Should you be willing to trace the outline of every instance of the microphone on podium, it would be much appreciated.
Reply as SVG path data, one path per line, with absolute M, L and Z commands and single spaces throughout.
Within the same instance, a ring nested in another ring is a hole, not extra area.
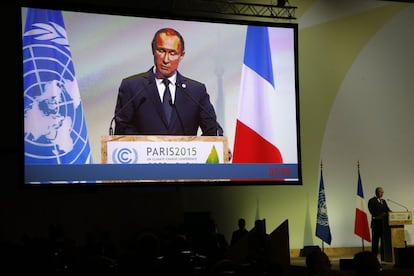
M 216 124 L 216 136 L 223 136 L 223 130 L 217 120 L 216 117 L 211 114 L 209 110 L 208 110 L 195 99 L 186 89 L 186 84 L 184 83 L 176 83 L 176 87 L 182 88 L 184 92 L 185 96 L 186 95 L 211 118 L 214 119 L 214 120 Z
M 408 208 L 406 206 L 399 203 L 388 198 L 387 197 L 387 201 L 391 202 L 397 205 L 406 209 L 407 212 L 408 210 Z
M 178 88 L 182 88 L 184 92 L 185 96 L 186 95 L 198 106 L 215 121 L 216 125 L 216 136 L 223 136 L 223 130 L 219 123 L 218 122 L 215 116 L 212 115 L 209 110 L 208 110 L 195 99 L 194 98 L 186 89 L 186 84 L 184 83 L 176 83 L 176 87 Z M 230 149 L 228 149 L 228 160 L 229 162 L 232 158 L 232 153 Z M 178 112 L 177 109 L 176 109 L 178 117 L 181 123 L 180 117 Z
M 141 94 L 144 89 L 144 87 L 143 87 L 129 99 L 115 114 L 111 120 L 110 122 L 109 131 L 109 135 L 113 136 L 112 135 L 114 134 L 113 129 L 113 124 L 115 120 L 117 115 L 127 107 L 131 104 L 131 102 Z M 141 98 L 137 106 L 138 109 L 146 100 L 146 97 L 142 97 L 144 98 Z

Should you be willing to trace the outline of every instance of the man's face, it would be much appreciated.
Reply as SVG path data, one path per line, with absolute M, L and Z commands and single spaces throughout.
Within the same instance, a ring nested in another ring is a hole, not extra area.
M 154 52 L 154 61 L 156 68 L 157 78 L 164 78 L 169 77 L 174 74 L 178 67 L 180 62 L 184 58 L 184 53 L 182 50 L 180 40 L 176 35 L 168 35 L 164 33 L 160 33 L 156 39 L 156 46 Z
M 378 188 L 380 189 L 377 189 L 376 194 L 378 198 L 382 198 L 383 194 L 384 194 L 384 190 L 382 188 Z

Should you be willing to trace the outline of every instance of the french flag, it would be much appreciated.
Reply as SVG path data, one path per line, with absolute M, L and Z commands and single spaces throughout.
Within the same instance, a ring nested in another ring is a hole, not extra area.
M 281 153 L 276 144 L 276 134 L 273 129 L 276 124 L 272 122 L 272 102 L 274 102 L 275 84 L 273 75 L 271 51 L 269 39 L 268 28 L 263 26 L 247 26 L 247 32 L 243 66 L 242 71 L 239 102 L 233 151 L 233 163 L 283 163 L 283 158 Z
M 364 197 L 362 183 L 360 173 L 358 168 L 358 181 L 357 194 L 356 207 L 355 218 L 354 233 L 360 237 L 364 240 L 371 242 L 370 228 L 368 222 L 367 212 Z

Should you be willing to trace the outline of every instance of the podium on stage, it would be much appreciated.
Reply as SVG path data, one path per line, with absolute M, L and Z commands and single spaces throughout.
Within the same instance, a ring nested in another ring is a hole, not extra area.
M 394 252 L 396 248 L 405 248 L 406 244 L 404 228 L 405 225 L 412 224 L 412 211 L 395 211 L 393 212 L 389 212 L 388 217 L 388 225 L 389 230 L 386 236 L 385 234 L 384 248 L 385 260 L 390 262 L 395 261 L 395 256 Z
M 174 166 L 185 164 L 217 164 L 229 162 L 229 154 L 227 138 L 224 136 L 173 136 L 163 135 L 159 136 L 151 135 L 110 135 L 101 137 L 101 164 L 127 165 L 126 168 L 137 165 L 142 165 L 149 168 L 145 172 L 137 175 L 136 170 L 128 170 L 128 176 L 123 175 L 123 180 L 111 180 L 105 181 L 110 183 L 119 182 L 161 182 L 203 180 L 203 177 L 195 179 L 194 174 L 190 177 L 188 171 L 178 170 L 164 170 L 170 164 Z M 164 176 L 160 178 L 158 171 L 160 167 L 164 168 L 163 172 Z M 219 179 L 204 179 L 207 181 L 216 181 Z M 226 179 L 220 179 L 221 182 Z
M 107 136 L 102 136 L 101 143 L 101 159 L 102 163 L 115 164 L 153 164 L 160 163 L 164 164 L 207 163 L 228 163 L 228 144 L 226 136 L 176 136 L 162 135 L 158 136 L 154 135 L 109 135 Z

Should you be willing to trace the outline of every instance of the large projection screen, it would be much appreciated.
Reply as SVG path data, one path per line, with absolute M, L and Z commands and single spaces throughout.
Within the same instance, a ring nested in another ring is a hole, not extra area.
M 114 113 L 118 90 L 121 80 L 128 76 L 149 70 L 154 63 L 150 44 L 154 34 L 159 28 L 170 27 L 177 29 L 183 36 L 185 41 L 186 54 L 178 70 L 185 76 L 205 83 L 217 115 L 217 120 L 223 128 L 231 152 L 234 147 L 236 123 L 240 113 L 256 109 L 253 105 L 244 110 L 239 108 L 240 92 L 247 26 L 259 23 L 247 22 L 218 22 L 189 19 L 171 19 L 102 13 L 97 13 L 69 10 L 63 10 L 62 13 L 83 108 L 93 163 L 89 165 L 61 164 L 34 164 L 25 162 L 25 184 L 54 183 L 104 183 L 108 180 L 138 184 L 168 180 L 185 184 L 191 182 L 210 185 L 218 182 L 222 185 L 239 183 L 231 180 L 244 179 L 239 184 L 250 184 L 257 183 L 290 185 L 301 184 L 300 147 L 299 132 L 297 24 L 267 24 L 271 49 L 274 89 L 274 96 L 268 104 L 272 116 L 261 118 L 262 122 L 272 128 L 277 138 L 276 144 L 283 157 L 283 163 L 254 163 L 236 164 L 231 161 L 225 164 L 163 164 L 133 165 L 101 164 L 101 141 L 103 136 L 108 135 Z M 22 35 L 26 19 L 27 7 L 21 7 Z M 25 149 L 29 134 L 25 125 Z M 25 124 L 27 107 L 25 106 Z M 25 90 L 21 94 L 26 97 Z

